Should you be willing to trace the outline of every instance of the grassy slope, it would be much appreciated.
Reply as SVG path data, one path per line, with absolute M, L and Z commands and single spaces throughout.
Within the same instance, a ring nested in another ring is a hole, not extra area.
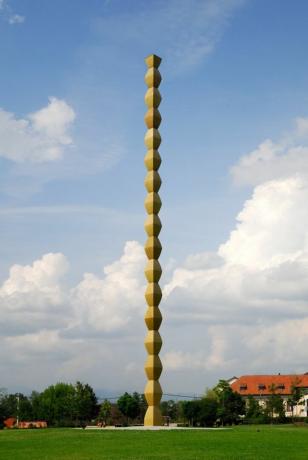
M 224 431 L 160 431 L 153 432 L 131 431 L 96 431 L 61 429 L 35 430 L 7 430 L 0 432 L 0 459 L 28 460 L 106 460 L 123 459 L 128 460 L 179 459 L 192 460 L 200 459 L 211 460 L 234 460 L 238 459 L 253 460 L 283 460 L 308 459 L 308 428 L 281 426 L 259 426 L 257 427 L 237 427 L 233 429 Z

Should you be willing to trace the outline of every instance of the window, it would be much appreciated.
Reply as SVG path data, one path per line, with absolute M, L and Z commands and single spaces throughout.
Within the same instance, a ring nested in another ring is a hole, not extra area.
M 285 385 L 283 383 L 279 383 L 278 385 L 277 383 L 277 389 L 283 390 L 284 388 L 285 390 Z
M 244 391 L 247 390 L 247 384 L 244 383 L 240 385 L 240 391 Z
M 258 387 L 259 390 L 265 390 L 266 389 L 266 385 L 264 384 L 259 384 Z

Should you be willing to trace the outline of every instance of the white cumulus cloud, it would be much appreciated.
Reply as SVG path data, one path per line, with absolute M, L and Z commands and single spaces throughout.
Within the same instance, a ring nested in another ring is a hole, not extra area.
M 270 181 L 255 187 L 252 198 L 247 200 L 237 218 L 238 223 L 235 230 L 231 232 L 229 240 L 219 248 L 219 255 L 223 257 L 228 264 L 239 264 L 252 269 L 278 265 L 286 261 L 293 261 L 299 254 L 308 250 L 307 241 L 308 235 L 307 231 L 308 217 L 307 201 L 308 191 L 308 183 L 303 177 L 294 176 L 283 179 Z
M 37 331 L 41 329 L 57 328 L 64 325 L 67 318 L 69 309 L 68 305 L 64 311 L 63 306 L 67 301 L 67 293 L 61 280 L 69 268 L 68 261 L 62 253 L 54 254 L 50 253 L 45 255 L 40 259 L 33 262 L 33 264 L 24 266 L 16 264 L 11 267 L 9 277 L 5 280 L 0 288 L 0 334 L 5 335 L 16 334 L 22 332 L 28 332 Z
M 178 335 L 178 348 L 165 353 L 165 366 L 171 370 L 197 369 L 201 371 L 214 372 L 220 368 L 223 373 L 275 372 L 281 370 L 292 372 L 305 370 L 305 359 L 302 354 L 298 354 L 298 346 L 305 347 L 307 343 L 308 305 L 308 181 L 305 175 L 296 175 L 266 182 L 256 187 L 251 198 L 246 202 L 237 219 L 237 225 L 226 242 L 219 247 L 216 264 L 207 265 L 207 257 L 196 255 L 188 258 L 188 263 L 175 269 L 172 278 L 164 289 L 167 316 L 169 324 L 173 323 L 187 333 L 198 327 L 199 336 L 194 332 L 193 346 L 191 341 L 184 342 L 188 349 L 183 348 L 181 334 Z M 205 260 L 204 267 L 199 261 Z M 203 323 L 203 331 L 199 330 Z
M 130 340 L 135 338 L 139 323 L 142 329 L 140 343 L 144 334 L 143 322 L 145 279 L 143 273 L 145 262 L 144 250 L 139 243 L 132 241 L 126 243 L 123 253 L 119 259 L 104 268 L 101 277 L 91 274 L 85 274 L 83 280 L 73 288 L 66 286 L 64 278 L 69 268 L 68 262 L 63 254 L 50 253 L 35 261 L 30 265 L 15 265 L 11 267 L 9 275 L 0 288 L 0 333 L 2 340 L 2 346 L 0 352 L 0 374 L 6 376 L 5 382 L 10 382 L 9 368 L 16 368 L 15 377 L 31 388 L 48 384 L 56 379 L 84 378 L 89 382 L 89 374 L 98 384 L 97 361 L 104 362 L 110 372 L 108 376 L 109 386 L 113 385 L 113 379 L 127 363 L 131 354 Z M 135 375 L 128 374 L 127 378 L 133 380 Z M 113 342 L 106 345 L 105 340 Z M 111 345 L 113 353 L 109 352 Z M 113 352 L 117 355 L 116 361 Z
M 238 217 L 236 225 L 227 241 L 218 248 L 217 253 L 202 253 L 189 256 L 184 264 L 172 270 L 170 279 L 163 288 L 164 295 L 161 307 L 164 318 L 162 329 L 164 344 L 161 355 L 166 371 L 166 378 L 173 387 L 184 389 L 203 386 L 220 378 L 240 373 L 275 372 L 301 372 L 307 370 L 305 351 L 308 345 L 308 182 L 305 175 L 295 175 L 269 181 L 257 186 Z M 64 277 L 68 267 L 65 257 L 60 254 L 48 254 L 28 266 L 14 265 L 0 291 L 1 329 L 7 348 L 16 339 L 14 349 L 22 362 L 22 348 L 39 360 L 52 349 L 61 368 L 69 359 L 75 374 L 84 359 L 87 363 L 87 372 L 96 376 L 95 348 L 99 347 L 99 354 L 110 367 L 112 375 L 119 377 L 123 368 L 133 362 L 133 369 L 142 369 L 144 358 L 142 343 L 145 332 L 142 316 L 145 310 L 144 290 L 146 285 L 143 273 L 145 258 L 143 248 L 139 243 L 132 241 L 127 243 L 119 259 L 105 267 L 102 274 L 87 273 L 79 283 L 72 288 L 65 287 Z M 116 350 L 117 358 L 114 362 L 108 361 L 106 350 Z M 141 387 L 142 373 L 126 372 L 132 380 L 136 376 Z M 40 353 L 34 352 L 41 340 L 46 341 Z
M 298 117 L 295 121 L 295 129 L 282 139 L 275 142 L 271 139 L 267 139 L 261 142 L 257 148 L 251 152 L 241 157 L 237 164 L 231 168 L 231 174 L 236 185 L 257 185 L 272 179 L 286 178 L 296 174 L 303 174 L 308 175 L 308 118 L 302 117 Z
M 72 300 L 76 313 L 77 325 L 82 329 L 89 329 L 93 331 L 112 332 L 124 329 L 132 319 L 136 319 L 143 310 L 144 304 L 144 290 L 145 282 L 143 272 L 145 261 L 144 251 L 141 245 L 134 241 L 126 243 L 123 254 L 119 260 L 109 265 L 104 268 L 104 275 L 100 278 L 93 274 L 88 273 L 84 275 L 84 279 L 77 285 L 72 294 Z
M 51 97 L 47 106 L 31 114 L 24 118 L 18 118 L 13 114 L 0 108 L 0 156 L 18 163 L 30 162 L 35 163 L 43 163 L 58 160 L 63 156 L 65 148 L 73 143 L 70 133 L 70 129 L 75 119 L 76 115 L 72 107 L 63 100 Z

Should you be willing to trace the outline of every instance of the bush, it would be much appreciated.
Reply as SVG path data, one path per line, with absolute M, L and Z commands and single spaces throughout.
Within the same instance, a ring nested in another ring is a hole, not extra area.
M 308 423 L 308 417 L 301 417 L 296 416 L 292 417 L 287 417 L 286 420 L 287 418 L 287 423 L 293 424 L 292 423 L 296 424 L 300 423 L 300 424 L 304 423 Z
M 244 424 L 251 425 L 268 424 L 270 423 L 270 421 L 268 417 L 264 416 L 260 415 L 262 416 L 247 418 L 244 419 Z

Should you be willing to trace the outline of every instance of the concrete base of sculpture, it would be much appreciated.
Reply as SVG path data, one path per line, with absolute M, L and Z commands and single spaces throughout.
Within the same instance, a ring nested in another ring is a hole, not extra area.
M 94 426 L 87 426 L 86 429 L 89 430 L 124 430 L 135 431 L 133 430 L 142 431 L 146 431 L 148 430 L 153 431 L 166 430 L 164 431 L 177 430 L 194 430 L 192 431 L 200 430 L 207 431 L 226 430 L 230 430 L 233 428 L 218 427 L 220 428 L 202 427 L 181 427 L 175 426 L 169 425 L 171 426 L 131 426 L 127 427 L 111 426 L 102 427 Z M 75 428 L 78 429 L 80 428 Z

